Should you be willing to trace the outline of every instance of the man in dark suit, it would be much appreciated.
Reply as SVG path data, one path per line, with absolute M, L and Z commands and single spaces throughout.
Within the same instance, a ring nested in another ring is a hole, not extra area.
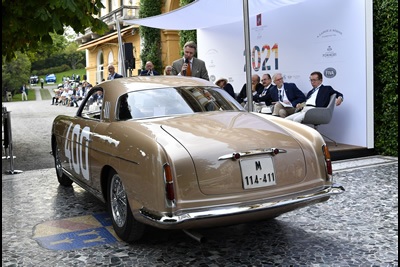
M 145 66 L 145 70 L 141 71 L 140 76 L 152 76 L 159 75 L 159 73 L 153 70 L 154 67 L 152 62 L 151 61 L 147 61 Z
M 279 116 L 283 118 L 295 113 L 296 108 L 297 104 L 304 102 L 306 99 L 304 93 L 297 88 L 296 84 L 292 83 L 284 83 L 284 81 L 281 73 L 277 73 L 273 75 L 273 80 L 275 84 L 271 89 L 271 96 L 273 101 L 277 102 L 274 106 L 274 110 L 272 115 Z
M 253 97 L 261 94 L 264 88 L 262 84 L 260 82 L 260 78 L 258 74 L 253 74 L 251 80 L 252 78 L 252 89 Z M 247 87 L 245 82 L 240 92 L 237 96 L 237 101 L 243 106 L 245 106 L 247 103 Z
M 271 90 L 269 90 L 273 87 L 272 83 L 272 79 L 270 75 L 271 74 L 264 74 L 262 77 L 261 82 L 263 86 L 263 89 L 261 93 L 254 96 L 253 97 L 254 103 L 255 101 L 254 110 L 256 112 L 261 112 L 263 108 L 269 108 L 268 113 L 272 113 L 272 101 Z
M 310 81 L 313 88 L 307 94 L 307 101 L 297 105 L 297 109 L 302 111 L 293 114 L 293 115 L 287 117 L 286 119 L 292 120 L 301 123 L 305 116 L 306 111 L 315 107 L 327 107 L 329 103 L 332 94 L 336 94 L 336 101 L 335 103 L 338 107 L 343 101 L 343 94 L 335 90 L 330 86 L 322 85 L 323 77 L 321 72 L 313 72 L 310 76 Z
M 109 76 L 108 76 L 107 80 L 110 80 L 118 78 L 123 78 L 123 76 L 115 72 L 115 67 L 111 64 L 109 64 L 108 67 Z
M 206 68 L 205 62 L 201 60 L 194 57 L 197 50 L 197 46 L 195 42 L 189 40 L 184 46 L 184 57 L 173 62 L 172 67 L 172 75 L 179 75 L 193 77 L 197 77 L 209 80 L 208 72 Z

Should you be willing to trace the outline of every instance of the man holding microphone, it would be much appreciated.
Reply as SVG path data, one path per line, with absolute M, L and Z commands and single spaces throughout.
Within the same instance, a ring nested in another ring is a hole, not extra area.
M 208 72 L 206 68 L 205 62 L 201 60 L 193 57 L 196 53 L 197 47 L 196 43 L 192 41 L 188 41 L 184 46 L 184 57 L 173 62 L 172 67 L 172 75 L 184 76 L 193 77 L 203 78 L 204 79 L 209 80 Z

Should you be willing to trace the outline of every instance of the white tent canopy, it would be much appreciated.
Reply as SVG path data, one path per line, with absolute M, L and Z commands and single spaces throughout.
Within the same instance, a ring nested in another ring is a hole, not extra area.
M 124 20 L 125 23 L 141 25 L 154 28 L 173 30 L 187 30 L 207 28 L 236 22 L 243 21 L 243 0 L 196 0 L 190 4 L 167 13 L 142 19 Z M 252 17 L 263 12 L 272 11 L 278 8 L 303 2 L 306 0 L 251 0 L 249 3 L 249 16 Z

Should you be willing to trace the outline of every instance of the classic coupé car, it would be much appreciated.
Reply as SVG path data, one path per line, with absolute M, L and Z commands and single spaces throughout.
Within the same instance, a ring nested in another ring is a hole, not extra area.
M 146 225 L 167 229 L 186 229 L 233 224 L 276 217 L 285 212 L 309 205 L 328 200 L 331 195 L 343 192 L 343 187 L 333 184 L 331 163 L 328 148 L 319 133 L 310 127 L 268 115 L 246 111 L 225 91 L 202 79 L 172 76 L 122 78 L 104 82 L 91 89 L 74 117 L 58 116 L 53 123 L 51 141 L 58 181 L 61 185 L 68 186 L 75 182 L 96 196 L 107 204 L 115 231 L 122 240 L 131 241 L 141 238 Z

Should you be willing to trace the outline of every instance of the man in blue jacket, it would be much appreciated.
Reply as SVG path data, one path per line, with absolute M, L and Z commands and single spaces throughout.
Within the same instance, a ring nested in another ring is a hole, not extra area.
M 275 73 L 272 78 L 275 85 L 271 89 L 271 95 L 273 102 L 276 102 L 274 106 L 274 110 L 272 115 L 279 116 L 283 118 L 295 113 L 296 108 L 297 104 L 307 101 L 304 93 L 297 88 L 296 84 L 292 83 L 284 83 L 283 78 L 281 73 Z
M 315 107 L 327 107 L 329 103 L 332 94 L 336 94 L 336 101 L 335 103 L 338 107 L 343 101 L 343 94 L 335 90 L 330 86 L 322 85 L 323 78 L 321 72 L 315 72 L 311 73 L 310 77 L 310 81 L 313 89 L 308 92 L 307 96 L 307 100 L 301 104 L 297 104 L 297 109 L 302 111 L 293 114 L 293 115 L 287 117 L 286 119 L 292 120 L 301 123 L 304 119 L 306 111 Z

